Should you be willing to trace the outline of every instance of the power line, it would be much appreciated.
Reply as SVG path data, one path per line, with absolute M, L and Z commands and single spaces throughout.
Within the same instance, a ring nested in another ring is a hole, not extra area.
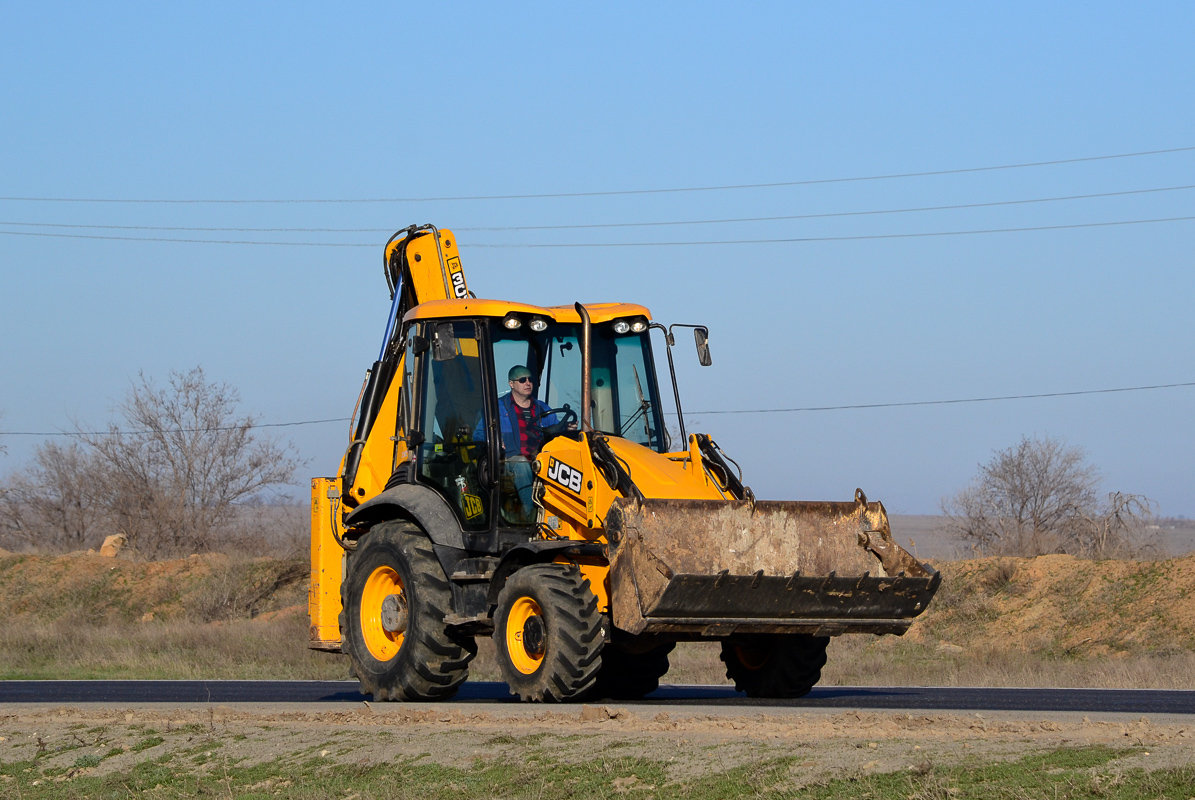
M 739 223 L 849 217 L 997 207 L 1138 195 L 1195 189 L 1195 184 L 1176 186 L 1038 198 L 872 210 L 750 217 L 688 220 L 573 224 L 464 227 L 454 228 L 457 232 L 485 232 L 602 229 Z M 1 221 L 0 225 L 39 228 L 198 232 L 276 233 L 391 233 L 393 228 L 262 227 L 215 227 L 123 225 Z
M 1195 216 L 1181 216 L 1177 217 L 1039 226 L 928 232 L 808 237 L 736 239 L 728 240 L 680 241 L 588 243 L 514 243 L 508 244 L 486 243 L 472 243 L 470 247 L 485 248 L 529 248 L 527 249 L 661 247 L 822 242 L 920 238 L 1077 229 L 1174 222 L 1195 220 Z
M 1195 216 L 1179 216 L 1175 217 L 1037 226 L 905 233 L 804 237 L 687 241 L 546 243 L 470 243 L 473 248 L 524 249 L 668 247 L 782 243 L 800 243 L 922 238 L 1108 227 L 1187 221 L 1194 220 Z M 138 237 L 0 230 L 0 235 L 96 240 L 234 245 L 301 247 L 374 248 L 379 245 L 370 243 L 295 242 L 238 240 L 220 240 L 159 237 Z
M 394 231 L 394 227 L 378 228 L 333 228 L 311 227 L 215 227 L 126 225 L 32 222 L 10 221 L 0 221 L 0 225 L 14 226 L 60 228 L 71 229 L 134 230 L 157 231 L 210 232 L 241 232 L 264 233 L 280 232 L 311 233 L 384 233 L 389 234 Z M 475 229 L 466 228 L 457 230 L 499 230 L 497 229 Z M 1166 191 L 1166 189 L 1142 191 Z M 1195 188 L 1193 187 L 1176 187 L 1177 188 Z
M 1174 383 L 1101 389 L 954 399 L 823 406 L 794 407 L 790 408 L 693 411 L 687 412 L 688 416 L 709 415 L 736 415 L 831 411 L 978 403 L 989 402 L 1134 392 L 1186 387 L 1195 387 L 1195 382 Z M 22 436 L 143 435 L 151 431 L 109 431 L 62 432 L 0 431 L 0 436 Z M 251 424 L 249 428 L 288 427 L 351 421 L 346 417 L 291 422 Z M 241 430 L 244 426 L 171 429 L 166 433 Z
M 896 214 L 919 212 L 972 209 L 1135 195 L 1195 189 L 1195 185 L 1180 186 L 1098 193 L 1027 199 L 889 209 L 790 215 L 695 220 L 555 225 L 456 228 L 457 231 L 483 231 L 488 232 L 511 231 L 628 228 L 778 221 Z
M 79 431 L 69 432 L 61 431 L 47 432 L 25 431 L 0 431 L 0 436 L 98 436 L 121 435 L 144 435 L 154 433 L 200 433 L 230 431 L 259 428 L 272 428 L 302 426 L 338 422 L 346 422 L 350 420 L 348 417 L 273 423 L 255 423 L 248 425 L 221 426 L 198 428 L 175 428 L 158 431 L 141 430 L 125 431 L 117 430 L 95 431 Z
M 24 231 L 0 231 L 0 235 L 52 238 L 117 241 L 150 242 L 266 246 L 301 247 L 364 248 L 377 248 L 381 246 L 373 243 L 294 242 L 276 241 L 193 239 L 188 238 L 148 237 L 55 233 Z
M 548 199 L 680 193 L 789 187 L 952 175 L 1102 161 L 1193 151 L 1195 146 L 1182 147 L 1087 157 L 954 169 L 776 182 L 645 189 L 515 194 L 346 199 L 148 199 L 0 196 L 0 201 L 82 203 L 143 204 L 364 204 L 410 202 L 513 200 L 518 199 Z
M 959 404 L 1060 397 L 1131 392 L 1195 386 L 1195 382 L 1165 384 L 1117 388 L 1000 396 L 956 399 L 825 406 L 797 407 L 791 408 L 686 412 L 689 416 L 704 415 L 763 414 L 798 412 L 812 412 L 922 406 Z

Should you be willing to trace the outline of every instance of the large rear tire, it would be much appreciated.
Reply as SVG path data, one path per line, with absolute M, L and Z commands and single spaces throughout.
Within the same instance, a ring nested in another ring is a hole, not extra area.
M 346 579 L 342 586 L 342 610 L 340 621 L 345 651 L 350 657 L 353 674 L 360 680 L 362 694 L 372 694 L 375 700 L 441 700 L 451 697 L 468 676 L 467 664 L 476 652 L 475 641 L 451 632 L 443 622 L 451 606 L 451 589 L 427 537 L 415 526 L 400 521 L 377 524 L 360 540 L 357 550 L 349 553 Z
M 635 700 L 641 699 L 658 688 L 660 679 L 669 669 L 669 655 L 676 645 L 673 641 L 646 648 L 636 647 L 634 643 L 617 643 L 611 642 L 602 650 L 602 666 L 594 686 L 586 697 L 592 699 Z
M 494 637 L 499 665 L 510 690 L 522 700 L 536 702 L 557 702 L 577 698 L 593 686 L 602 663 L 600 654 L 607 637 L 607 624 L 588 582 L 575 565 L 537 564 L 518 569 L 506 582 L 499 596 L 494 621 Z
M 797 698 L 806 695 L 820 679 L 821 670 L 826 662 L 826 649 L 830 638 L 798 634 L 740 636 L 722 642 L 721 660 L 726 664 L 726 677 L 734 682 L 736 690 L 755 698 Z

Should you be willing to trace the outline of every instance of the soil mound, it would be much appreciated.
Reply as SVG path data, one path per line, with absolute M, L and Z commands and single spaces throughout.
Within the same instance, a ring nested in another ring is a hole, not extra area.
M 1147 653 L 1164 654 L 1195 650 L 1195 556 L 1155 561 L 1088 561 L 1064 554 L 1029 558 L 987 558 L 934 564 L 943 574 L 942 588 L 923 616 L 912 626 L 906 638 L 934 641 L 947 646 L 1016 648 L 1065 656 L 1118 656 Z
M 255 617 L 304 602 L 309 568 L 304 562 L 260 558 L 254 559 L 217 554 L 205 554 L 177 560 L 149 561 L 104 557 L 85 551 L 56 556 L 18 554 L 0 551 L 0 615 L 52 622 L 69 619 L 80 623 L 101 624 L 186 618 L 204 622 Z

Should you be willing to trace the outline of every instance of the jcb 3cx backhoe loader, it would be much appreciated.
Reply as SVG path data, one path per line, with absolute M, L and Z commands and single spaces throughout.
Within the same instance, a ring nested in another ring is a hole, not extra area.
M 451 697 L 466 679 L 478 636 L 493 636 L 505 681 L 523 701 L 555 701 L 595 697 L 634 699 L 653 691 L 668 668 L 668 655 L 678 640 L 719 640 L 728 678 L 751 697 L 803 696 L 819 680 L 829 637 L 843 633 L 902 634 L 935 594 L 940 576 L 893 542 L 885 509 L 856 490 L 854 502 L 758 502 L 710 436 L 680 432 L 679 442 L 670 441 L 662 414 L 650 332 L 662 331 L 676 400 L 672 328 L 694 329 L 701 364 L 711 363 L 705 327 L 663 326 L 640 305 L 616 303 L 545 307 L 475 297 L 468 289 L 452 232 L 425 225 L 403 229 L 386 244 L 383 262 L 393 301 L 378 359 L 367 373 L 338 477 L 312 481 L 311 648 L 347 653 L 363 691 L 380 700 L 433 700 Z

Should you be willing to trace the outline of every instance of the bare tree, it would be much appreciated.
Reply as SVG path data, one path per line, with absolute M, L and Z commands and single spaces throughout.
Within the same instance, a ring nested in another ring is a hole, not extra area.
M 87 451 L 74 441 L 63 446 L 53 442 L 47 442 L 35 449 L 33 463 L 25 470 L 11 475 L 0 487 L 0 524 L 4 533 L 4 544 L 63 550 L 83 549 L 103 537 L 103 509 L 95 493 L 96 464 Z
M 1050 437 L 1040 439 L 1024 437 L 1018 444 L 994 454 L 970 485 L 941 503 L 952 531 L 984 553 L 1027 556 L 1063 552 L 1094 558 L 1135 555 L 1144 546 L 1144 526 L 1153 513 L 1153 503 L 1143 496 L 1115 492 L 1102 499 L 1098 491 L 1101 478 L 1098 470 L 1088 462 L 1084 450 Z
M 216 544 L 222 527 L 232 518 L 233 504 L 291 480 L 299 463 L 290 447 L 254 435 L 254 417 L 236 417 L 237 391 L 226 384 L 209 383 L 201 367 L 186 373 L 172 372 L 166 388 L 159 388 L 142 374 L 119 409 L 128 427 L 112 424 L 105 435 L 79 434 L 105 468 L 99 470 L 113 524 L 128 536 L 130 543 L 148 555 L 209 548 Z
M 38 448 L 32 467 L 7 479 L 0 509 L 7 535 L 34 546 L 62 548 L 96 545 L 105 533 L 125 533 L 130 546 L 149 557 L 212 549 L 224 545 L 236 527 L 236 505 L 254 499 L 265 490 L 290 482 L 299 463 L 291 446 L 255 434 L 253 416 L 237 416 L 238 393 L 230 386 L 208 381 L 201 367 L 185 373 L 172 372 L 165 387 L 158 387 L 142 373 L 118 409 L 122 419 L 101 434 L 76 430 L 76 443 L 65 449 L 48 443 Z

